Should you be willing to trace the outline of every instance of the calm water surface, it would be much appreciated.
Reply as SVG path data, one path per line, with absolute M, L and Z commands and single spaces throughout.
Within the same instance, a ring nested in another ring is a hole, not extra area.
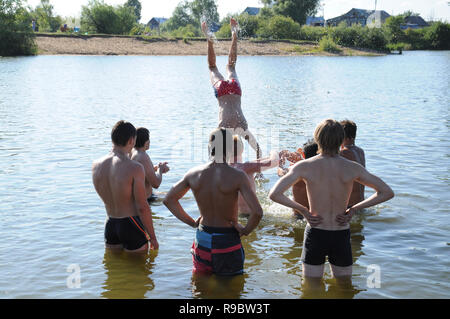
M 231 279 L 192 277 L 190 250 L 195 231 L 179 221 L 160 203 L 152 207 L 160 251 L 140 256 L 105 251 L 103 241 L 105 210 L 91 183 L 91 162 L 111 150 L 110 131 L 116 120 L 125 119 L 151 130 L 151 148 L 149 153 L 154 162 L 168 160 L 171 168 L 158 192 L 164 193 L 191 167 L 207 160 L 207 135 L 217 124 L 217 103 L 209 83 L 206 57 L 156 57 L 46 56 L 0 59 L 0 298 L 218 298 L 450 298 L 450 240 L 449 236 L 450 170 L 450 101 L 449 92 L 450 56 L 448 52 L 408 52 L 401 56 L 367 57 L 239 57 L 237 68 L 243 89 L 243 109 L 251 129 L 259 140 L 266 154 L 272 149 L 295 149 L 311 137 L 316 124 L 324 118 L 353 119 L 358 125 L 357 143 L 365 149 L 368 169 L 383 178 L 397 193 L 393 200 L 370 209 L 353 219 L 351 226 L 354 269 L 351 287 L 344 289 L 336 285 L 327 266 L 323 290 L 312 293 L 301 283 L 301 253 L 305 223 L 294 220 L 289 210 L 267 200 L 268 191 L 277 179 L 275 170 L 264 172 L 265 180 L 258 184 L 258 192 L 265 214 L 257 230 L 243 239 L 246 255 L 245 274 Z M 194 218 L 200 213 L 190 191 L 181 203 Z M 73 265 L 80 268 L 80 288 L 68 288 L 67 284 Z M 380 287 L 373 286 L 373 264 L 380 269 Z M 218 65 L 224 70 L 226 57 L 218 57 Z M 254 159 L 254 152 L 248 151 L 247 158 Z

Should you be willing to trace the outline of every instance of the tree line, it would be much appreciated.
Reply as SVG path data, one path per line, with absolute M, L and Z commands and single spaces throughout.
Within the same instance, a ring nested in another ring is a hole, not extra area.
M 88 4 L 81 7 L 80 30 L 81 34 L 105 34 L 187 38 L 203 37 L 200 27 L 201 22 L 205 21 L 211 26 L 215 25 L 220 28 L 216 33 L 216 38 L 229 38 L 231 34 L 229 20 L 232 15 L 240 24 L 240 36 L 246 38 L 303 40 L 319 42 L 324 49 L 330 51 L 338 50 L 337 46 L 357 47 L 384 51 L 398 48 L 411 49 L 450 49 L 450 24 L 441 22 L 434 23 L 429 27 L 415 30 L 409 29 L 405 31 L 400 28 L 407 16 L 415 13 L 409 12 L 388 19 L 381 28 L 372 28 L 355 25 L 348 27 L 345 23 L 335 27 L 313 27 L 305 25 L 307 16 L 316 15 L 320 5 L 320 0 L 261 0 L 265 5 L 256 16 L 243 13 L 229 14 L 220 21 L 217 6 L 217 0 L 183 0 L 177 5 L 169 19 L 154 31 L 146 24 L 140 23 L 142 6 L 140 0 L 127 0 L 121 5 L 113 6 L 108 4 L 103 0 L 89 0 Z M 36 54 L 36 50 L 31 20 L 39 32 L 58 32 L 67 20 L 55 14 L 50 0 L 42 0 L 35 8 L 27 7 L 24 0 L 0 0 L 0 56 Z

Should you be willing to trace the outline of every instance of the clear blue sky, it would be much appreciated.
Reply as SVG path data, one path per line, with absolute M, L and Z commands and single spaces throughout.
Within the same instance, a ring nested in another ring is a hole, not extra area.
M 448 0 L 377 0 L 377 9 L 384 10 L 391 14 L 398 14 L 408 10 L 419 13 L 427 20 L 431 18 L 434 20 L 438 19 L 450 21 L 450 8 Z M 351 8 L 374 9 L 375 5 L 375 0 L 323 0 L 325 17 L 327 19 L 340 15 L 350 10 Z M 170 17 L 175 7 L 182 0 L 141 0 L 142 6 L 142 22 L 146 22 L 153 17 Z M 263 7 L 259 0 L 218 0 L 218 10 L 221 18 L 230 13 L 242 12 L 248 6 Z M 56 13 L 62 16 L 79 16 L 81 11 L 81 6 L 87 4 L 89 0 L 50 0 L 54 7 Z M 127 0 L 105 0 L 106 3 L 113 5 L 123 4 Z M 33 7 L 39 4 L 40 0 L 27 0 L 27 3 Z M 322 11 L 318 13 L 322 16 Z

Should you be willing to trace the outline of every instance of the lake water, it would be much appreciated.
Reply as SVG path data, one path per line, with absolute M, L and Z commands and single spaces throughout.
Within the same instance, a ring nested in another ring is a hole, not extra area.
M 290 211 L 267 199 L 268 192 L 278 178 L 275 170 L 266 171 L 257 191 L 265 214 L 256 231 L 242 239 L 246 254 L 245 274 L 231 279 L 211 278 L 193 278 L 190 250 L 195 230 L 179 221 L 160 203 L 152 206 L 155 229 L 160 245 L 160 252 L 139 256 L 105 251 L 103 240 L 105 210 L 91 183 L 91 161 L 111 150 L 110 131 L 116 121 L 123 119 L 151 130 L 151 147 L 149 153 L 154 162 L 167 160 L 171 169 L 157 192 L 165 193 L 190 168 L 207 160 L 207 135 L 217 125 L 218 107 L 209 80 L 206 57 L 72 56 L 46 56 L 0 59 L 0 298 L 306 298 L 450 298 L 450 185 L 450 99 L 449 94 L 450 52 L 406 52 L 402 55 L 375 57 L 239 57 L 237 67 L 243 90 L 243 111 L 265 154 L 272 149 L 296 149 L 312 136 L 316 124 L 324 118 L 353 119 L 358 125 L 357 144 L 365 149 L 368 169 L 385 180 L 396 193 L 395 199 L 364 211 L 351 222 L 354 264 L 352 287 L 344 289 L 335 284 L 327 265 L 323 290 L 311 294 L 302 284 L 300 260 L 305 224 L 292 218 Z M 180 203 L 195 218 L 200 214 L 190 191 Z M 218 68 L 224 71 L 227 58 L 218 56 Z M 254 159 L 254 151 L 247 151 L 247 158 Z M 79 272 L 80 281 L 73 280 Z

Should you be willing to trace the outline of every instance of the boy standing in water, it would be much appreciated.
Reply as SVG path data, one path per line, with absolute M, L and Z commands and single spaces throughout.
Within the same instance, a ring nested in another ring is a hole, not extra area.
M 318 147 L 317 143 L 314 142 L 314 140 L 310 140 L 304 144 L 302 149 L 298 150 L 303 154 L 299 154 L 297 150 L 294 154 L 284 150 L 284 155 L 290 162 L 295 163 L 303 159 L 308 159 L 317 155 Z M 301 180 L 292 186 L 293 200 L 309 209 L 309 203 L 306 188 L 305 181 Z M 281 177 L 285 175 L 288 171 L 288 169 L 281 169 L 281 167 L 278 171 L 278 175 Z M 302 215 L 294 209 L 294 213 L 297 218 L 303 219 L 303 215 Z
M 340 155 L 352 161 L 354 161 L 365 167 L 365 155 L 363 149 L 355 145 L 355 141 L 357 128 L 356 124 L 352 121 L 348 120 L 344 120 L 339 123 L 343 126 L 345 137 L 341 149 Z M 353 189 L 348 203 L 349 207 L 363 200 L 364 200 L 364 193 L 365 189 L 363 185 L 357 182 L 353 183 Z
M 150 208 L 146 200 L 145 181 L 145 172 L 143 166 L 139 163 L 130 159 L 129 155 L 135 144 L 136 138 L 136 129 L 131 123 L 119 120 L 112 129 L 111 136 L 113 147 L 111 153 L 95 161 L 92 168 L 93 183 L 98 194 L 104 203 L 108 218 L 104 228 L 105 244 L 107 248 L 123 249 L 134 252 L 148 252 L 148 240 L 151 244 L 151 248 L 158 249 L 159 245 L 155 236 Z
M 256 139 L 248 129 L 248 124 L 241 108 L 241 102 L 242 90 L 237 75 L 235 67 L 237 59 L 237 30 L 238 26 L 236 20 L 231 17 L 230 22 L 232 33 L 232 42 L 229 53 L 227 67 L 228 78 L 225 80 L 223 76 L 219 71 L 216 65 L 216 57 L 214 49 L 214 42 L 207 28 L 206 22 L 202 22 L 202 30 L 207 38 L 208 52 L 208 64 L 210 71 L 210 78 L 219 106 L 219 122 L 218 127 L 231 128 L 235 129 L 235 134 L 238 134 L 248 141 L 251 146 L 256 152 L 258 160 L 261 156 L 261 151 Z
M 269 196 L 274 201 L 298 211 L 304 216 L 307 221 L 304 237 L 304 244 L 302 253 L 303 271 L 303 278 L 322 278 L 324 270 L 325 257 L 328 256 L 333 276 L 340 279 L 351 279 L 353 261 L 350 240 L 350 227 L 349 223 L 355 211 L 379 204 L 392 198 L 394 194 L 390 187 L 379 178 L 369 173 L 363 166 L 339 156 L 339 150 L 344 138 L 344 131 L 340 123 L 334 120 L 328 119 L 320 123 L 315 130 L 314 138 L 318 146 L 319 155 L 299 162 L 292 167 L 286 175 L 281 178 L 271 190 Z M 347 209 L 354 180 L 375 189 L 376 193 L 367 199 Z M 309 209 L 285 196 L 284 193 L 287 189 L 301 180 L 305 182 L 310 205 Z
M 142 127 L 137 129 L 137 133 L 136 144 L 133 150 L 131 155 L 131 159 L 136 161 L 142 164 L 144 168 L 145 172 L 145 183 L 147 200 L 149 203 L 155 200 L 156 196 L 153 195 L 153 188 L 159 188 L 162 181 L 162 175 L 169 171 L 169 167 L 167 166 L 168 162 L 159 163 L 157 167 L 154 167 L 152 162 L 149 156 L 146 152 L 149 148 L 150 144 L 149 135 L 149 130 Z
M 174 216 L 190 226 L 197 229 L 194 243 L 191 250 L 193 257 L 193 272 L 223 275 L 243 274 L 244 258 L 244 250 L 241 243 L 240 237 L 249 234 L 255 229 L 263 215 L 262 209 L 255 194 L 252 189 L 247 175 L 242 171 L 232 167 L 227 164 L 233 156 L 233 137 L 231 129 L 217 128 L 211 134 L 209 140 L 209 155 L 212 162 L 190 169 L 179 182 L 175 184 L 166 196 L 163 202 Z M 200 212 L 200 216 L 196 221 L 184 211 L 179 201 L 189 190 L 192 190 Z M 250 209 L 250 216 L 245 227 L 238 223 L 238 196 L 240 192 Z

